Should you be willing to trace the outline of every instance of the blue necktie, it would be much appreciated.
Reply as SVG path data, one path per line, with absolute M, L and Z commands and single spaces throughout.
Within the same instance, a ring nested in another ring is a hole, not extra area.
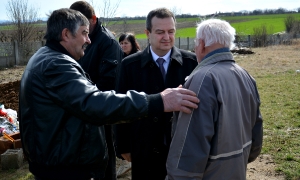
M 159 65 L 160 70 L 162 74 L 162 75 L 165 82 L 165 70 L 163 66 L 163 63 L 166 61 L 162 58 L 158 58 L 157 61 Z

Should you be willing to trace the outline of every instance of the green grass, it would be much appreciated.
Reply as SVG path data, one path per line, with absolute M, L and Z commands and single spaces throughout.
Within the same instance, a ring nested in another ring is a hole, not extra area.
M 271 155 L 276 165 L 276 171 L 284 174 L 287 180 L 300 180 L 300 73 L 295 73 L 296 70 L 300 69 L 300 44 L 293 46 L 278 46 L 263 48 L 257 48 L 253 50 L 257 54 L 243 57 L 241 56 L 236 58 L 237 63 L 249 71 L 249 72 L 256 80 L 260 96 L 261 104 L 261 113 L 263 117 L 264 129 L 264 135 L 262 153 Z
M 264 143 L 262 153 L 274 155 L 275 163 L 279 165 L 276 170 L 284 173 L 287 179 L 300 179 L 300 113 L 300 75 L 295 75 L 294 71 L 290 71 L 286 73 L 272 74 L 266 75 L 256 78 L 261 98 L 262 105 L 261 106 L 261 111 L 263 115 L 264 123 Z
M 300 19 L 300 13 L 297 13 L 293 14 L 285 14 L 267 15 L 263 15 L 243 16 L 221 17 L 216 17 L 227 21 L 236 29 L 237 34 L 244 35 L 253 35 L 253 28 L 256 27 L 261 27 L 261 25 L 265 24 L 267 28 L 268 34 L 273 34 L 277 32 L 285 31 L 285 27 L 284 20 L 289 15 L 295 16 L 299 21 Z M 177 29 L 176 36 L 177 37 L 189 37 L 194 38 L 196 33 L 196 23 L 200 21 L 200 19 L 198 18 L 181 18 L 177 19 L 178 24 L 179 23 L 185 21 L 195 22 L 195 26 L 186 28 Z M 146 35 L 144 34 L 138 34 L 135 36 L 139 39 L 146 39 Z
M 293 14 L 283 14 L 263 15 L 242 16 L 224 17 L 219 17 L 229 22 L 236 30 L 238 34 L 245 35 L 253 35 L 253 28 L 255 27 L 259 27 L 264 24 L 266 25 L 268 32 L 268 34 L 272 34 L 278 32 L 285 31 L 285 27 L 284 20 L 285 20 L 287 16 L 291 15 L 296 17 L 296 19 L 300 20 L 300 13 L 297 13 Z
M 244 35 L 253 35 L 253 28 L 255 27 L 259 27 L 264 24 L 266 25 L 268 32 L 268 34 L 272 34 L 278 32 L 285 31 L 284 18 L 285 20 L 287 16 L 291 15 L 296 17 L 296 19 L 300 20 L 300 13 L 296 13 L 292 14 L 284 14 L 262 15 L 240 16 L 234 16 L 216 17 L 222 19 L 223 19 L 227 21 L 236 29 L 237 33 L 237 34 Z M 193 38 L 195 37 L 195 33 L 196 23 L 200 21 L 200 18 L 178 18 L 175 20 L 179 23 L 184 22 L 196 22 L 194 23 L 194 27 L 183 28 L 177 29 L 176 37 L 189 37 Z M 126 24 L 145 24 L 145 20 L 129 20 L 125 22 L 128 23 Z M 146 35 L 144 33 L 140 34 L 136 34 L 137 39 L 146 39 Z M 5 30 L 12 29 L 12 26 L 7 25 L 9 26 L 0 26 L 0 30 Z M 124 21 L 119 20 L 121 21 L 113 21 L 109 23 L 111 24 L 123 24 L 124 22 Z M 40 23 L 36 25 L 40 27 L 47 25 L 44 23 Z
M 0 31 L 5 30 L 13 30 L 15 27 L 16 26 L 10 25 L 0 25 Z M 46 23 L 38 23 L 34 25 L 37 27 L 45 27 L 46 25 Z
M 175 20 L 179 23 L 182 22 L 195 22 L 199 21 L 199 18 L 179 18 Z M 145 24 L 146 22 L 146 20 L 130 20 L 126 21 L 127 24 Z M 111 21 L 110 24 L 123 24 L 124 22 L 125 21 L 122 20 L 118 21 Z

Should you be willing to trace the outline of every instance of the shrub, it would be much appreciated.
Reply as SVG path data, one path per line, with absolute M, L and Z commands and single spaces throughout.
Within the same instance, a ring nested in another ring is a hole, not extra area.
M 284 19 L 284 22 L 287 34 L 288 33 L 290 33 L 295 25 L 296 25 L 297 20 L 296 17 L 295 17 L 291 15 L 290 15 L 285 18 L 287 19 Z
M 267 36 L 268 38 L 267 26 L 264 24 L 263 24 L 259 27 L 254 27 L 253 30 L 253 46 L 256 47 L 263 47 L 267 45 Z

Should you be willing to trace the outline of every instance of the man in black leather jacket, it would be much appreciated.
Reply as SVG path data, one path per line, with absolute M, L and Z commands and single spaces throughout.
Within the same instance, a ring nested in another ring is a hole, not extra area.
M 113 91 L 100 91 L 89 79 L 82 68 L 77 62 L 84 54 L 84 50 L 90 42 L 88 35 L 89 31 L 89 21 L 80 12 L 69 9 L 60 9 L 52 12 L 47 22 L 47 31 L 45 37 L 47 41 L 45 47 L 40 48 L 29 60 L 21 80 L 19 99 L 19 113 L 20 129 L 23 151 L 29 162 L 29 169 L 37 180 L 42 179 L 86 179 L 103 177 L 107 164 L 107 152 L 103 125 L 126 122 L 132 122 L 155 112 L 161 112 L 182 111 L 190 114 L 192 108 L 196 108 L 199 101 L 193 92 L 182 88 L 167 89 L 160 93 L 151 95 L 134 91 L 129 91 L 125 94 L 117 94 Z
M 100 19 L 96 17 L 94 9 L 88 2 L 84 1 L 75 1 L 70 7 L 70 9 L 76 10 L 81 12 L 88 19 L 90 23 L 89 28 L 90 32 L 89 37 L 92 43 L 86 47 L 85 54 L 78 62 L 82 67 L 84 71 L 88 73 L 93 83 L 95 83 L 99 90 L 103 91 L 114 90 L 115 88 L 115 81 L 117 68 L 121 61 L 123 57 L 123 52 L 119 44 L 115 39 L 114 35 L 106 28 L 101 24 Z M 108 165 L 105 174 L 105 178 L 97 179 L 96 180 L 117 180 L 116 171 L 116 153 L 115 153 L 113 136 L 112 125 L 104 125 L 105 131 L 106 141 L 108 152 Z

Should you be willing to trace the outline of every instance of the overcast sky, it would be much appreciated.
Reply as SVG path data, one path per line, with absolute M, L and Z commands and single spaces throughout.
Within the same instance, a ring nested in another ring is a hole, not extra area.
M 293 10 L 300 7 L 300 0 L 202 0 L 204 1 L 196 0 L 141 0 L 121 0 L 116 16 L 121 16 L 119 17 L 127 16 L 131 17 L 138 16 L 146 16 L 150 10 L 160 7 L 175 8 L 179 10 L 180 14 L 191 14 L 202 15 L 211 14 L 217 12 L 235 12 L 243 10 L 254 11 L 252 10 L 259 9 L 263 10 L 266 9 L 273 9 L 284 8 L 288 10 Z M 48 17 L 45 15 L 52 11 L 61 8 L 68 8 L 75 0 L 28 0 L 28 4 L 38 9 L 40 17 Z M 1 0 L 0 11 L 0 20 L 8 20 L 6 7 L 9 0 Z M 100 2 L 101 0 L 93 0 L 96 8 L 100 5 L 100 3 L 96 4 L 97 1 Z M 112 4 L 116 4 L 117 0 L 110 0 Z M 95 8 L 97 16 L 99 16 L 99 11 Z

